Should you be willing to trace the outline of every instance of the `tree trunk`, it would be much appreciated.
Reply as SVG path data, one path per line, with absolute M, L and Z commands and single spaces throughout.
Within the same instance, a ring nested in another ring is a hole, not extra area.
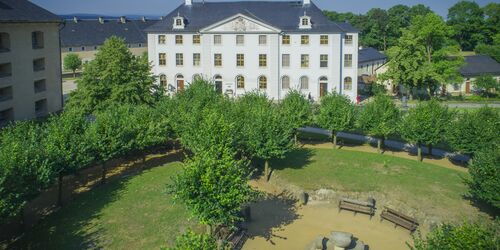
M 378 138 L 378 142 L 377 147 L 378 153 L 383 153 L 384 143 L 385 139 L 384 138 L 380 138 L 379 140 Z
M 298 135 L 297 137 L 298 132 L 296 131 L 295 130 L 294 137 L 294 141 L 295 145 L 298 145 L 298 137 L 297 139 Z
M 62 207 L 63 204 L 62 199 L 62 195 L 63 189 L 62 191 L 63 185 L 63 175 L 61 171 L 58 176 L 58 197 L 57 202 L 58 206 Z
M 428 146 L 428 155 L 432 157 L 433 155 L 433 146 L 434 145 L 430 144 Z
M 266 181 L 269 181 L 270 179 L 272 170 L 271 169 L 269 165 L 269 161 L 267 160 L 265 160 L 265 168 L 264 170 Z
M 335 150 L 337 147 L 337 135 L 335 131 L 332 131 L 332 134 L 333 146 Z
M 73 70 L 73 78 L 76 78 L 76 70 Z
M 146 167 L 146 154 L 144 151 L 142 154 L 142 161 L 141 168 L 143 171 Z
M 422 152 L 422 148 L 420 143 L 418 143 L 417 146 L 417 158 L 419 161 L 423 161 Z
M 101 164 L 102 170 L 102 174 L 101 183 L 104 184 L 106 183 L 106 163 L 103 161 Z

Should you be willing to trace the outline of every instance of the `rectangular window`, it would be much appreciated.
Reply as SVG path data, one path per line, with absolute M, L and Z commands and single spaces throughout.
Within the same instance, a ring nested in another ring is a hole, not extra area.
M 201 44 L 201 36 L 199 35 L 193 35 L 193 44 Z
M 13 91 L 12 86 L 10 86 L 6 87 L 0 88 L 0 102 L 6 101 L 12 99 L 13 95 Z
M 290 67 L 290 54 L 283 54 L 282 57 L 282 67 Z
M 236 44 L 239 45 L 243 45 L 244 43 L 244 35 L 237 35 L 236 38 Z
M 222 44 L 222 36 L 220 35 L 214 35 L 214 44 L 218 45 Z
M 309 55 L 305 54 L 302 54 L 301 57 L 301 67 L 304 68 L 308 68 L 309 66 Z
M 159 35 L 158 38 L 158 44 L 166 44 L 166 36 L 164 35 Z
M 164 53 L 159 53 L 159 65 L 162 66 L 166 66 L 166 54 Z
M 222 54 L 214 54 L 214 66 L 218 66 L 218 67 L 222 66 Z
M 267 55 L 265 54 L 260 54 L 259 57 L 259 67 L 267 67 Z
M 43 116 L 46 115 L 47 111 L 47 99 L 41 99 L 43 100 L 36 101 L 35 104 L 35 113 L 37 117 Z
M 32 48 L 35 49 L 40 49 L 44 48 L 44 33 L 40 31 L 34 31 L 36 32 L 32 32 Z
M 285 45 L 289 45 L 291 41 L 290 39 L 290 35 L 283 35 L 282 38 L 282 44 Z
M 5 125 L 9 122 L 13 120 L 13 109 L 11 108 L 8 109 L 0 111 L 0 126 L 4 126 Z
M 267 43 L 267 36 L 265 35 L 259 35 L 259 45 L 266 45 Z
M 176 66 L 183 66 L 183 54 L 181 53 L 176 53 Z
M 352 54 L 345 54 L 344 57 L 344 67 L 352 67 Z
M 321 35 L 320 38 L 320 44 L 323 45 L 327 45 L 329 44 L 329 40 L 328 35 Z
M 345 44 L 348 45 L 352 45 L 353 43 L 353 36 L 351 35 L 346 35 L 345 38 Z
M 175 38 L 175 44 L 183 44 L 183 36 L 181 35 L 176 35 Z
M 302 35 L 301 38 L 301 44 L 304 45 L 308 45 L 309 43 L 309 36 L 307 35 Z
M 9 34 L 4 32 L 0 32 L 0 53 L 2 52 L 6 52 L 10 51 L 10 36 Z
M 34 82 L 34 91 L 35 93 L 39 93 L 45 91 L 46 89 L 46 80 L 44 79 L 40 80 L 38 80 Z
M 239 67 L 243 67 L 244 65 L 244 54 L 237 54 L 237 58 L 236 59 L 237 61 L 236 66 Z
M 194 53 L 193 56 L 193 66 L 200 66 L 201 64 L 201 54 L 199 53 Z
M 327 68 L 328 66 L 328 55 L 324 54 L 320 55 L 320 67 L 323 68 Z
M 10 77 L 12 74 L 11 63 L 3 63 L 5 64 L 0 64 L 0 78 L 5 77 Z
M 45 59 L 43 58 L 38 58 L 40 59 L 35 59 L 33 62 L 33 71 L 36 71 L 34 72 L 45 70 Z

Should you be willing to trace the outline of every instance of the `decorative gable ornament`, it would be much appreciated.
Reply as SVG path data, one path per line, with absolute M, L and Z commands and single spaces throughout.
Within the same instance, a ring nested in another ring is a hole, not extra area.
M 304 12 L 304 15 L 300 17 L 299 24 L 299 29 L 310 29 L 312 28 L 311 17 L 306 14 L 308 13 Z
M 178 14 L 174 19 L 173 29 L 184 29 L 185 27 L 185 21 L 183 17 L 179 15 L 181 14 L 179 12 Z

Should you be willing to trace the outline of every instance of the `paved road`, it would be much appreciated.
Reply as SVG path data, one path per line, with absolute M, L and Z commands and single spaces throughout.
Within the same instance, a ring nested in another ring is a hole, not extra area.
M 441 157 L 445 157 L 456 161 L 460 161 L 464 162 L 469 161 L 470 158 L 467 156 L 449 152 L 440 149 L 434 148 L 432 152 L 434 156 Z M 417 152 L 417 148 L 413 145 L 406 143 L 398 141 L 390 140 L 386 140 L 384 145 L 391 148 L 399 150 L 415 153 Z M 358 141 L 368 143 L 376 143 L 377 139 L 367 136 L 355 134 L 340 132 L 337 137 Z M 323 129 L 311 127 L 306 127 L 301 129 L 301 131 L 312 133 L 321 134 L 331 136 L 331 132 Z M 424 146 L 422 152 L 426 154 L 428 153 L 428 148 Z
M 465 102 L 461 103 L 455 103 L 451 102 L 453 103 L 444 103 L 450 108 L 469 108 L 473 109 L 476 108 L 480 108 L 484 106 L 487 106 L 496 108 L 500 108 L 500 103 L 496 102 L 486 103 L 469 103 Z M 407 103 L 408 107 L 415 107 L 416 105 L 416 103 Z
M 69 93 L 70 93 L 75 90 L 76 90 L 77 86 L 74 80 L 63 80 L 63 99 L 65 103 L 68 97 L 69 97 Z

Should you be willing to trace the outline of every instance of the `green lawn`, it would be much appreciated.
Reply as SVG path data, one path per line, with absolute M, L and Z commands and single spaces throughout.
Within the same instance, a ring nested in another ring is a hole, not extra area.
M 189 226 L 196 224 L 187 220 L 188 216 L 182 204 L 173 204 L 170 196 L 166 194 L 166 184 L 170 182 L 172 176 L 181 169 L 181 163 L 172 163 L 164 166 L 146 170 L 141 174 L 114 181 L 85 193 L 81 195 L 74 201 L 39 224 L 21 240 L 15 248 L 48 249 L 158 249 L 162 246 L 166 246 L 172 243 L 180 231 Z
M 290 154 L 286 159 L 275 161 L 271 163 L 280 179 L 298 186 L 307 190 L 315 190 L 323 188 L 328 188 L 341 191 L 356 192 L 368 192 L 373 191 L 384 194 L 388 200 L 405 204 L 410 208 L 421 210 L 433 215 L 456 219 L 463 216 L 470 216 L 475 211 L 462 196 L 468 191 L 462 179 L 469 174 L 455 170 L 411 160 L 371 153 L 329 149 L 300 149 Z

